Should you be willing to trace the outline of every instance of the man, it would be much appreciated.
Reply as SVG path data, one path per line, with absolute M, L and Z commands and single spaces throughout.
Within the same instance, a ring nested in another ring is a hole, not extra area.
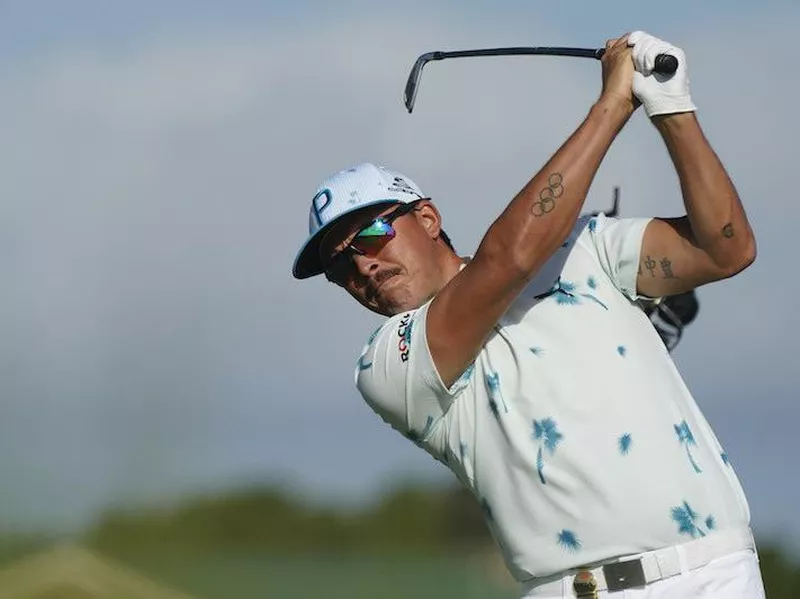
M 311 205 L 309 237 L 295 260 L 293 275 L 301 279 L 323 273 L 368 309 L 389 318 L 369 339 L 356 367 L 356 383 L 366 402 L 388 423 L 448 467 L 483 506 L 486 521 L 525 597 L 722 597 L 729 599 L 764 597 L 746 499 L 726 455 L 670 359 L 669 353 L 636 301 L 678 294 L 741 273 L 755 258 L 755 240 L 734 186 L 701 130 L 689 92 L 686 58 L 682 50 L 643 32 L 608 40 L 602 63 L 602 91 L 579 126 L 493 222 L 470 260 L 457 256 L 443 232 L 441 214 L 411 179 L 367 163 L 333 175 L 321 185 Z M 679 178 L 687 214 L 682 218 L 623 219 L 579 216 L 593 178 L 612 142 L 640 105 L 664 140 Z M 680 61 L 678 72 L 666 79 L 651 73 L 656 54 L 673 53 Z

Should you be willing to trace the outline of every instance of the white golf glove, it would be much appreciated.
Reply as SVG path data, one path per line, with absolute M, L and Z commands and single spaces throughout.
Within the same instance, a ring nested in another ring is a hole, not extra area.
M 642 31 L 634 31 L 629 35 L 628 43 L 632 48 L 632 53 L 635 69 L 633 84 L 633 93 L 642 103 L 648 117 L 660 115 L 696 111 L 696 107 L 691 100 L 689 80 L 685 54 L 681 49 Z M 679 64 L 676 72 L 671 75 L 664 75 L 653 72 L 656 56 L 660 54 L 670 54 L 678 58 Z

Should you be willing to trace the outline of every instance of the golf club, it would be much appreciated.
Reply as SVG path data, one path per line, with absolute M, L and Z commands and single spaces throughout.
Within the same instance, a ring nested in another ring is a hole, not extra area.
M 611 218 L 619 216 L 620 192 L 620 187 L 616 185 L 613 189 L 612 201 L 613 201 L 611 209 L 607 210 L 598 211 L 594 211 L 590 214 L 593 216 L 597 216 L 601 211 L 607 217 Z
M 581 57 L 601 59 L 605 52 L 605 48 L 592 49 L 568 47 L 508 47 L 453 51 L 438 51 L 430 52 L 420 55 L 413 66 L 408 78 L 405 89 L 404 102 L 409 113 L 411 113 L 415 102 L 422 70 L 426 63 L 451 58 L 487 56 L 536 55 Z M 678 69 L 678 61 L 675 56 L 667 54 L 661 54 L 656 57 L 654 72 L 664 75 L 671 75 Z

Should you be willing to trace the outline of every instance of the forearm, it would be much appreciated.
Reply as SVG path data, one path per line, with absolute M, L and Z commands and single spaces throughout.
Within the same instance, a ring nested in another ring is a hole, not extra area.
M 487 257 L 500 260 L 514 266 L 521 276 L 531 277 L 563 242 L 572 229 L 584 203 L 594 177 L 605 155 L 619 132 L 631 115 L 631 108 L 619 102 L 601 99 L 593 105 L 583 122 L 535 176 L 522 188 L 488 230 L 475 256 L 476 259 Z
M 720 269 L 729 272 L 736 272 L 751 262 L 755 256 L 755 242 L 752 230 L 737 192 L 724 167 L 705 137 L 694 113 L 682 113 L 654 118 L 653 123 L 661 133 L 678 175 L 694 243 L 708 255 Z

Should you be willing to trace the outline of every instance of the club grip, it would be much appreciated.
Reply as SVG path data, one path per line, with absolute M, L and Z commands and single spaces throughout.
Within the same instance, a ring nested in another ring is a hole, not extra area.
M 679 65 L 676 57 L 670 54 L 660 54 L 656 56 L 654 67 L 654 72 L 665 75 L 673 75 L 677 70 Z
M 673 75 L 677 70 L 679 65 L 679 61 L 674 55 L 668 54 L 658 54 L 655 59 L 653 72 L 663 75 Z M 600 48 L 595 51 L 595 56 L 597 59 L 601 59 L 605 52 L 605 48 Z

